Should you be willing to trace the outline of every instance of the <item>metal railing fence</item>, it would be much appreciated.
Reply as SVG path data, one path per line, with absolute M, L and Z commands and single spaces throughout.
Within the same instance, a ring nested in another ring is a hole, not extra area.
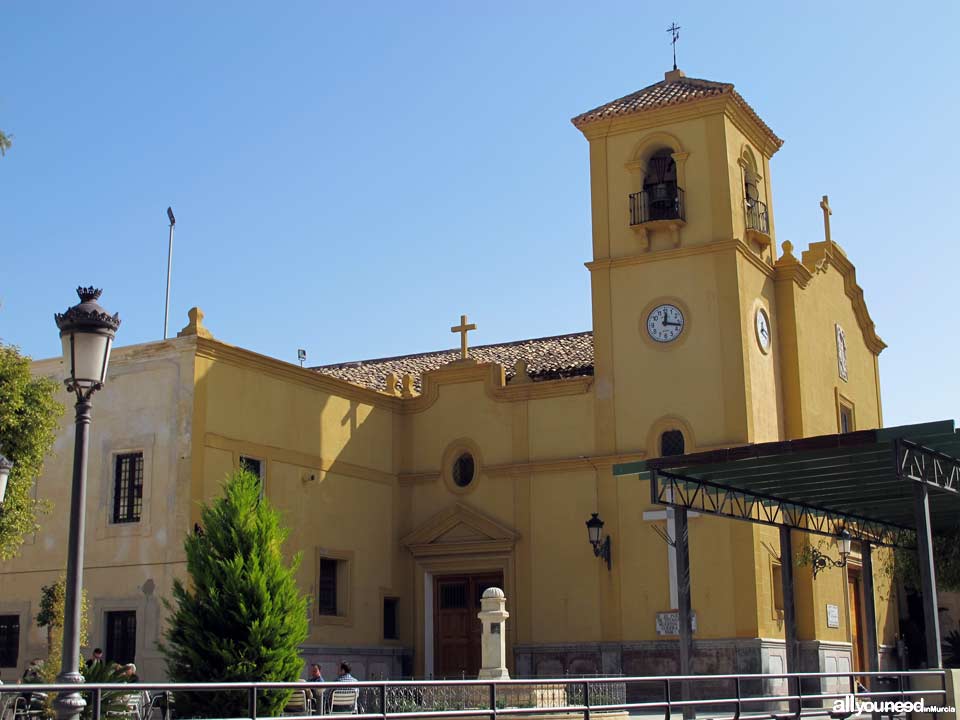
M 658 194 L 650 190 L 644 190 L 629 195 L 630 222 L 631 226 L 638 225 L 653 221 L 664 220 L 685 220 L 685 209 L 684 190 L 669 182 L 666 186 L 664 191 Z
M 333 682 L 120 683 L 69 685 L 0 685 L 0 712 L 3 720 L 31 720 L 41 715 L 20 713 L 14 718 L 10 711 L 10 701 L 30 695 L 81 691 L 87 700 L 90 720 L 178 720 L 176 696 L 185 693 L 232 693 L 235 700 L 243 694 L 246 713 L 230 716 L 255 720 L 305 720 L 329 713 L 325 707 L 294 714 L 271 715 L 258 713 L 258 703 L 267 693 L 290 690 L 326 693 L 355 687 L 359 694 L 354 720 L 387 720 L 413 718 L 504 718 L 568 712 L 590 720 L 592 715 L 618 712 L 672 719 L 678 712 L 687 718 L 707 711 L 711 720 L 738 720 L 743 716 L 755 720 L 787 720 L 826 715 L 839 720 L 855 713 L 833 712 L 834 700 L 913 702 L 922 697 L 929 705 L 946 705 L 946 677 L 943 670 L 920 671 L 669 676 L 552 678 L 496 680 L 428 680 Z M 130 697 L 137 693 L 150 698 L 143 711 L 105 711 L 107 698 Z M 713 692 L 699 692 L 701 686 L 713 688 Z
M 753 229 L 765 234 L 769 234 L 769 216 L 766 204 L 762 201 L 745 199 L 744 203 L 746 228 Z

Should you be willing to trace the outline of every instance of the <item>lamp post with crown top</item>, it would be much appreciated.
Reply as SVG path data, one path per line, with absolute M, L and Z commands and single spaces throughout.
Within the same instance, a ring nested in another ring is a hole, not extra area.
M 81 606 L 85 521 L 86 468 L 93 393 L 102 388 L 106 375 L 112 344 L 120 322 L 118 314 L 111 315 L 97 303 L 102 291 L 91 287 L 76 289 L 81 302 L 54 317 L 60 333 L 67 376 L 64 381 L 68 391 L 76 394 L 75 444 L 71 496 L 61 671 L 57 678 L 57 684 L 81 684 L 84 676 L 80 673 L 80 646 Z M 63 720 L 77 720 L 86 704 L 80 691 L 60 693 L 55 702 L 58 719 Z

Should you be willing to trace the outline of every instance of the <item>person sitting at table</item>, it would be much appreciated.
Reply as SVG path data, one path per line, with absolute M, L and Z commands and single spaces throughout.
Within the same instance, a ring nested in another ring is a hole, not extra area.
M 318 664 L 311 664 L 308 678 L 306 682 L 321 683 L 325 682 L 321 670 L 321 666 Z M 312 689 L 311 693 L 314 699 L 316 706 L 321 712 L 324 706 L 324 693 L 323 689 Z
M 351 666 L 345 662 L 340 663 L 340 673 L 337 678 L 337 682 L 359 682 L 351 673 Z

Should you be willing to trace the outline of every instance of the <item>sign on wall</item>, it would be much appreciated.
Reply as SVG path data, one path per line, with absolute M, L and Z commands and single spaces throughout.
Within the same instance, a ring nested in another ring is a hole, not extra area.
M 838 605 L 826 604 L 827 626 L 829 628 L 840 628 L 840 620 L 839 609 Z
M 669 611 L 667 612 L 658 612 L 656 615 L 656 631 L 657 635 L 679 635 L 679 611 Z M 691 632 L 695 633 L 697 629 L 696 613 L 691 611 Z

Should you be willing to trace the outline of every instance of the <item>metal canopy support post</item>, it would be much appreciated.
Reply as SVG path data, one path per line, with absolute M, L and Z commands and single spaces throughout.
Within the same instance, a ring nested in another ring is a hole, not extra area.
M 867 657 L 866 662 L 868 672 L 879 672 L 879 665 L 876 614 L 872 557 L 872 545 L 868 542 L 861 542 L 862 566 L 862 585 L 866 626 L 865 649 Z
M 797 633 L 796 612 L 794 594 L 794 574 L 791 529 L 786 526 L 780 526 L 779 530 L 780 535 L 781 578 L 783 601 L 786 654 L 786 672 L 791 673 L 800 672 L 797 651 Z
M 931 530 L 928 484 L 914 481 L 913 489 L 916 524 L 918 563 L 920 571 L 927 658 L 928 668 L 942 668 L 942 663 L 938 614 L 938 605 Z
M 780 526 L 779 531 L 780 539 L 781 585 L 783 603 L 786 663 L 786 673 L 800 673 L 797 639 L 797 632 L 796 611 L 794 593 L 794 573 L 791 529 L 786 526 Z M 788 692 L 792 695 L 798 694 L 797 679 L 792 677 L 788 682 Z M 791 702 L 791 710 L 796 711 L 796 707 Z
M 676 544 L 676 586 L 678 590 L 678 622 L 679 644 L 680 675 L 692 675 L 692 658 L 693 650 L 691 614 L 691 581 L 690 574 L 687 509 L 678 507 L 675 511 Z M 685 681 L 681 684 L 682 700 L 690 700 L 689 682 Z M 692 707 L 684 706 L 683 716 L 687 718 L 696 716 Z

